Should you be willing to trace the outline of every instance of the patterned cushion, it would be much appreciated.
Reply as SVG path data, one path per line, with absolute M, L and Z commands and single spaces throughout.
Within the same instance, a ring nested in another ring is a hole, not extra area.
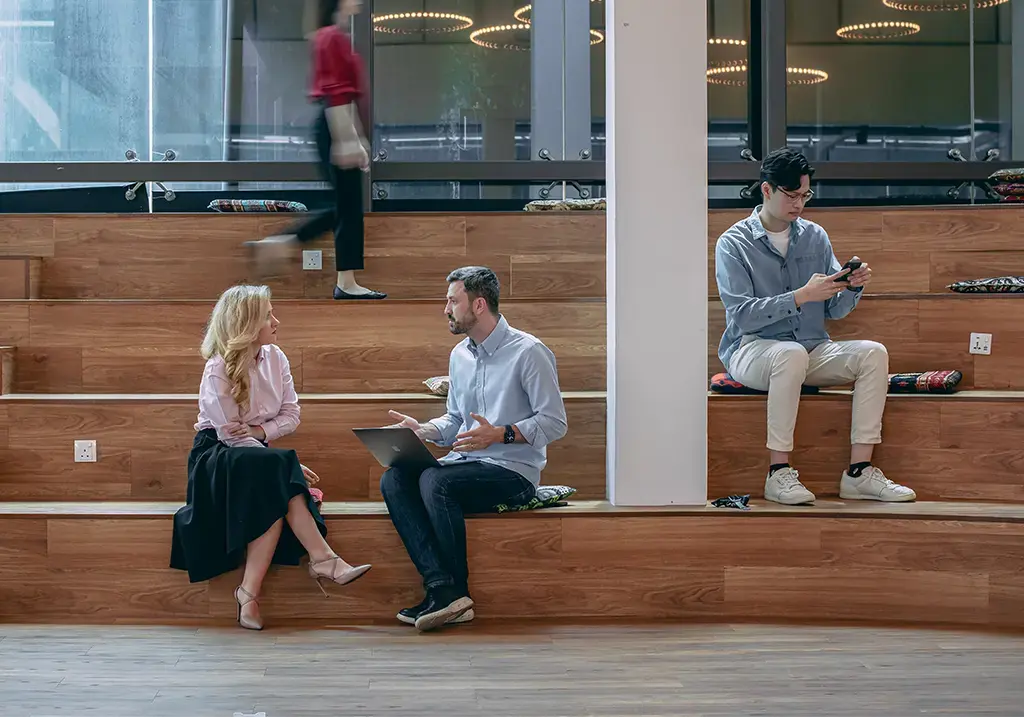
M 998 194 L 1004 197 L 1009 197 L 1014 196 L 1018 197 L 1024 195 L 1024 183 L 1007 183 L 1005 184 L 998 184 L 993 186 L 993 190 Z
M 1024 293 L 1024 276 L 1004 276 L 991 278 L 966 280 L 961 281 L 948 285 L 949 290 L 959 293 Z
M 889 393 L 954 393 L 962 378 L 962 373 L 957 370 L 939 370 L 935 371 L 889 374 Z
M 710 388 L 712 392 L 724 394 L 747 395 L 766 395 L 768 391 L 762 391 L 751 388 L 740 383 L 734 379 L 727 373 L 718 373 L 713 376 L 710 383 Z M 819 393 L 819 387 L 805 386 L 801 386 L 801 393 L 807 395 L 814 395 Z
M 525 504 L 519 505 L 498 504 L 493 508 L 499 513 L 530 510 L 559 505 L 577 492 L 575 488 L 564 486 L 539 486 L 536 495 Z
M 449 376 L 438 376 L 427 379 L 423 382 L 431 393 L 440 396 L 447 396 L 449 388 Z
M 606 210 L 606 199 L 602 198 L 595 199 L 575 199 L 553 200 L 536 200 L 532 201 L 525 206 L 524 211 L 530 212 L 549 211 L 602 211 Z
M 1024 181 L 1024 168 L 1009 168 L 997 170 L 991 174 L 988 179 L 994 182 L 1005 183 L 1010 183 Z
M 307 207 L 303 203 L 290 201 L 276 200 L 241 199 L 218 199 L 210 202 L 208 209 L 219 212 L 307 212 Z
M 319 488 L 310 487 L 309 491 L 313 499 L 314 503 L 319 505 L 323 503 L 323 493 Z

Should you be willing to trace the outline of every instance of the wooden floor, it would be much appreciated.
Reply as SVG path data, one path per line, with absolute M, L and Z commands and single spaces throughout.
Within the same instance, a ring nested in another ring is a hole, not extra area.
M 560 626 L 533 622 L 504 623 L 491 619 L 423 636 L 402 625 L 273 630 L 250 634 L 234 628 L 78 627 L 0 626 L 0 704 L 5 717 L 96 714 L 106 717 L 218 717 L 265 712 L 267 717 L 334 717 L 341 715 L 544 717 L 639 715 L 678 717 L 758 715 L 764 717 L 907 717 L 924 714 L 1019 717 L 1024 696 L 1024 637 L 903 629 L 664 624 Z

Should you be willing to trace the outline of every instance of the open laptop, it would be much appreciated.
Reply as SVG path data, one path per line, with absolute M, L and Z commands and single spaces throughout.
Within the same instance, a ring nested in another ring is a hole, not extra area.
M 352 431 L 384 468 L 395 467 L 421 471 L 431 467 L 437 467 L 441 465 L 427 447 L 410 428 L 357 428 Z

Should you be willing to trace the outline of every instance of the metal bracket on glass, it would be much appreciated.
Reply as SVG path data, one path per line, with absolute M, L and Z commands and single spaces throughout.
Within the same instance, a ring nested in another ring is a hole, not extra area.
M 754 194 L 759 191 L 761 182 L 758 180 L 749 186 L 741 189 L 739 193 L 741 198 L 748 200 L 753 198 Z M 749 148 L 744 148 L 740 153 L 741 158 L 747 161 L 754 162 L 758 162 L 753 153 Z
M 379 149 L 374 156 L 374 161 L 385 161 L 388 157 L 388 153 L 386 149 Z
M 170 202 L 174 200 L 176 196 L 174 191 L 167 188 L 162 182 L 156 181 L 154 183 L 159 189 L 163 191 L 163 198 Z M 125 192 L 125 196 L 128 201 L 132 201 L 137 197 L 137 192 L 146 182 L 137 182 Z M 176 153 L 173 149 L 169 149 L 158 155 L 162 157 L 162 161 L 174 161 L 176 158 Z M 140 161 L 134 149 L 129 149 L 124 153 L 128 162 L 136 162 Z
M 541 148 L 538 153 L 538 157 L 543 160 L 552 161 L 550 151 L 546 148 Z
M 592 154 L 590 149 L 580 149 L 579 156 L 582 160 L 586 160 L 590 159 Z
M 577 182 L 573 180 L 569 180 L 567 183 L 575 188 L 582 199 L 586 199 L 590 197 L 590 192 L 588 189 L 584 188 Z M 538 191 L 541 198 L 545 199 L 549 197 L 552 190 L 559 185 L 563 183 L 559 181 L 556 181 L 551 183 L 546 187 Z
M 386 189 L 378 187 L 374 187 L 373 192 L 374 198 L 378 200 L 383 200 L 388 198 L 388 193 Z
M 1000 195 L 996 193 L 989 182 L 985 181 L 976 182 L 985 193 L 988 198 L 997 201 L 1001 199 Z M 952 160 L 958 162 L 968 162 L 959 148 L 952 148 L 947 153 L 947 157 Z M 970 184 L 974 183 L 966 181 L 947 191 L 947 195 L 950 199 L 954 199 L 958 198 L 963 188 Z M 986 153 L 985 158 L 980 161 L 989 162 L 993 161 L 1000 156 L 1000 151 L 996 148 L 991 148 Z

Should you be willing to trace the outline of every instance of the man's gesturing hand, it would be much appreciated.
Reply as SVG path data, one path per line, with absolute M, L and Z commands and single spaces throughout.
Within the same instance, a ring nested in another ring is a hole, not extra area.
M 480 425 L 469 431 L 458 434 L 453 447 L 456 452 L 472 452 L 482 450 L 496 443 L 503 442 L 504 438 L 504 428 L 491 425 L 485 418 L 476 414 L 470 414 Z
M 412 430 L 419 439 L 423 440 L 436 437 L 434 428 L 432 424 L 422 424 L 415 419 L 399 412 L 391 410 L 388 415 L 398 423 L 390 426 L 394 428 L 408 428 Z

